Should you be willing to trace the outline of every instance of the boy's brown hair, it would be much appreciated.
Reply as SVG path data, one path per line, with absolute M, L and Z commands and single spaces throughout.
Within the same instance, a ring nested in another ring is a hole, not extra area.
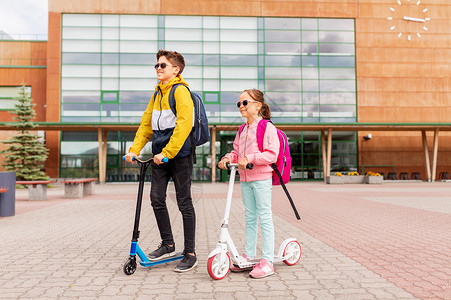
M 157 60 L 161 57 L 163 56 L 171 62 L 174 66 L 178 66 L 180 70 L 178 74 L 177 75 L 181 74 L 184 69 L 185 65 L 185 61 L 183 56 L 179 53 L 175 51 L 171 51 L 165 50 L 160 49 L 156 55 Z

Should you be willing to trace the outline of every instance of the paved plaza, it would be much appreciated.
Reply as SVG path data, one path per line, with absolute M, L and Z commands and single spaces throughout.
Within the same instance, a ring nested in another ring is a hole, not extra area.
M 139 266 L 134 275 L 126 276 L 121 269 L 129 254 L 136 200 L 137 184 L 104 184 L 95 186 L 95 194 L 78 199 L 64 199 L 64 187 L 57 184 L 48 190 L 48 201 L 27 201 L 27 190 L 16 190 L 16 216 L 0 218 L 0 299 L 268 299 L 451 299 L 451 183 L 385 183 L 381 185 L 328 185 L 322 182 L 290 182 L 288 186 L 302 219 L 297 220 L 281 187 L 273 187 L 273 207 L 277 249 L 281 242 L 288 237 L 295 237 L 302 245 L 302 257 L 298 264 L 291 266 L 280 263 L 275 264 L 276 275 L 261 279 L 252 279 L 245 273 L 230 273 L 225 279 L 217 281 L 210 278 L 207 272 L 207 257 L 218 241 L 220 222 L 223 215 L 228 183 L 193 183 L 193 191 L 197 220 L 196 248 L 199 264 L 193 271 L 181 274 L 173 271 L 178 261 L 147 268 Z M 158 246 L 160 240 L 149 198 L 149 187 L 147 185 L 142 213 L 139 244 L 146 253 Z M 235 187 L 229 229 L 239 251 L 244 252 L 244 216 L 238 183 Z M 183 233 L 180 214 L 175 203 L 175 194 L 171 185 L 168 194 L 168 202 L 177 250 L 183 250 Z

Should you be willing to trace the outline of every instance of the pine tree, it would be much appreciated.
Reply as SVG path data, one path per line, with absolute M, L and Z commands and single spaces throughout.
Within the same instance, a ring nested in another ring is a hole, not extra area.
M 18 129 L 19 133 L 15 136 L 6 141 L 3 141 L 4 144 L 9 145 L 7 149 L 0 152 L 5 155 L 5 159 L 4 165 L 7 171 L 16 172 L 16 180 L 48 180 L 46 174 L 41 170 L 44 163 L 48 156 L 48 150 L 40 140 L 38 135 L 31 134 L 28 132 L 37 126 L 33 121 L 36 114 L 33 108 L 36 105 L 31 102 L 32 100 L 26 91 L 24 82 L 21 88 L 15 106 L 15 110 L 11 112 L 14 116 L 16 122 L 8 124 Z

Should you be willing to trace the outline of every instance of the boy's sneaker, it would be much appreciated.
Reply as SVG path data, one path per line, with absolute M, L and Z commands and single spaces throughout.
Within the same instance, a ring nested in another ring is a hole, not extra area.
M 253 270 L 249 273 L 250 277 L 255 278 L 262 278 L 274 274 L 274 270 L 273 265 L 272 263 L 267 261 L 266 259 L 262 258 L 259 263 L 255 265 Z
M 235 272 L 240 272 L 252 270 L 253 268 L 252 266 L 243 268 L 241 268 L 232 264 L 230 268 L 230 271 Z M 251 260 L 254 258 L 250 258 L 245 255 L 247 254 L 243 254 L 242 257 L 247 261 Z
M 179 264 L 175 267 L 174 271 L 177 272 L 185 272 L 189 271 L 194 268 L 198 264 L 196 255 L 184 254 L 184 257 Z
M 175 244 L 174 244 L 171 246 L 161 243 L 159 247 L 148 255 L 148 259 L 151 261 L 159 260 L 165 258 L 170 257 L 175 255 Z

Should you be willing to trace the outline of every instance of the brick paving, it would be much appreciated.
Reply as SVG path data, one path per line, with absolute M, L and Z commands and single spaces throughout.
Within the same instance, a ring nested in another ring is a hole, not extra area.
M 302 258 L 296 266 L 275 263 L 276 275 L 257 280 L 249 278 L 246 273 L 233 273 L 218 282 L 209 277 L 206 267 L 208 253 L 214 249 L 219 236 L 219 227 L 223 212 L 227 187 L 226 183 L 204 184 L 196 183 L 194 189 L 197 220 L 197 253 L 200 264 L 194 271 L 181 274 L 173 272 L 176 262 L 146 268 L 139 266 L 134 275 L 126 276 L 121 268 L 128 256 L 134 216 L 137 184 L 116 184 L 96 185 L 96 194 L 79 199 L 63 199 L 64 189 L 58 185 L 48 190 L 48 201 L 26 202 L 27 190 L 16 190 L 16 217 L 0 218 L 0 299 L 155 299 L 163 297 L 172 299 L 310 299 L 451 299 L 450 289 L 451 273 L 450 259 L 451 197 L 448 192 L 451 187 L 446 183 L 432 183 L 334 186 L 321 183 L 292 183 L 288 185 L 303 220 L 297 221 L 281 188 L 274 188 L 273 204 L 276 235 L 276 249 L 285 238 L 296 237 L 302 246 Z M 141 235 L 138 243 L 146 252 L 159 245 L 158 233 L 149 201 L 147 186 L 140 225 Z M 244 244 L 244 217 L 238 184 L 236 183 L 230 220 L 230 233 L 241 252 Z M 183 240 L 181 217 L 174 200 L 174 193 L 171 189 L 168 194 L 168 202 L 177 250 L 182 250 Z

